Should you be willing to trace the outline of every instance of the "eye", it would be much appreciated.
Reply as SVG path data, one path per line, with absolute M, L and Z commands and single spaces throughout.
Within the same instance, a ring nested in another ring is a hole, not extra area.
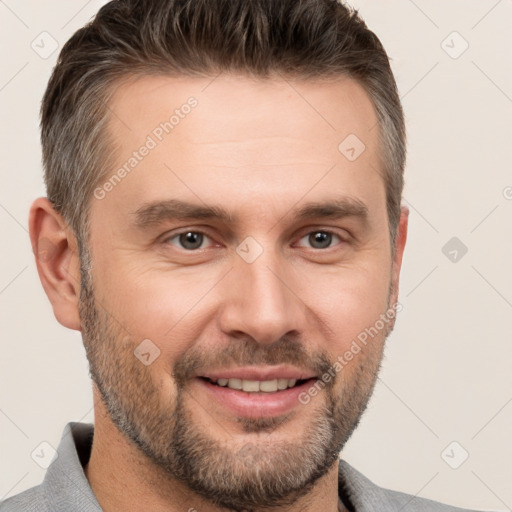
M 180 233 L 176 234 L 166 239 L 165 242 L 179 247 L 187 250 L 192 251 L 203 248 L 203 244 L 209 237 L 202 232 L 194 231 L 187 231 Z
M 334 233 L 327 231 L 319 230 L 311 232 L 305 236 L 300 239 L 299 243 L 305 240 L 315 249 L 325 249 L 330 247 L 334 239 L 338 239 L 338 243 L 342 241 L 340 237 Z

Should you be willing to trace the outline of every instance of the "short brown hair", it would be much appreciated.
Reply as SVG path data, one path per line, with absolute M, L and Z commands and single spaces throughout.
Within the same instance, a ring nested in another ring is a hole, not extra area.
M 106 128 L 111 113 L 108 103 L 117 82 L 126 76 L 150 74 L 169 75 L 214 76 L 225 70 L 266 78 L 276 73 L 299 79 L 317 79 L 347 76 L 357 80 L 370 96 L 377 113 L 381 152 L 381 165 L 385 183 L 390 234 L 394 242 L 399 221 L 405 159 L 405 131 L 403 113 L 395 82 L 385 50 L 376 35 L 371 32 L 355 10 L 334 0 L 114 0 L 102 7 L 91 22 L 76 32 L 63 47 L 45 93 L 41 109 L 41 135 L 46 186 L 48 198 L 74 231 L 80 244 L 86 244 L 88 209 L 95 185 L 112 169 L 113 143 Z

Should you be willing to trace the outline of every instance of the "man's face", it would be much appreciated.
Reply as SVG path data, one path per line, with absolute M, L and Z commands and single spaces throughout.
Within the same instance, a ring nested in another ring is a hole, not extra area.
M 348 351 L 359 334 L 376 323 L 396 299 L 397 271 L 393 271 L 384 183 L 380 171 L 377 119 L 369 98 L 361 87 L 347 78 L 334 83 L 251 80 L 247 77 L 222 75 L 215 79 L 146 77 L 120 85 L 109 106 L 113 113 L 109 129 L 116 139 L 116 167 L 99 185 L 91 204 L 90 251 L 93 264 L 89 283 L 84 281 L 81 308 L 84 339 L 93 375 L 114 424 L 169 476 L 180 479 L 198 493 L 223 506 L 237 509 L 292 502 L 329 470 L 362 414 L 374 384 L 390 321 L 341 368 L 334 363 Z M 316 394 L 309 392 L 316 380 L 330 370 L 332 376 Z M 111 186 L 103 184 L 123 166 Z M 351 144 L 339 146 L 350 135 Z

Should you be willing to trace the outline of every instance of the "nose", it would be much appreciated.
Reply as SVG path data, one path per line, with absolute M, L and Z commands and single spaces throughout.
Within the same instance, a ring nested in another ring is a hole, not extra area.
M 219 321 L 221 330 L 233 338 L 247 335 L 260 344 L 271 344 L 284 336 L 303 332 L 305 318 L 306 306 L 303 300 L 296 292 L 297 284 L 289 262 L 284 262 L 277 256 L 269 251 L 265 251 L 256 261 L 249 263 L 236 255 L 234 262 L 234 268 L 230 271 L 224 284 L 224 299 Z

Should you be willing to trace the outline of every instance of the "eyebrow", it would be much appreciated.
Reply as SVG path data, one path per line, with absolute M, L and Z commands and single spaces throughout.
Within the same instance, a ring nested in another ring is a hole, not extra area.
M 222 207 L 214 205 L 209 206 L 191 203 L 175 199 L 169 199 L 171 200 L 157 201 L 144 204 L 134 212 L 136 218 L 135 222 L 138 227 L 145 228 L 170 220 L 187 220 L 204 219 L 219 220 L 227 224 L 236 222 L 237 218 Z
M 200 220 L 204 219 L 220 221 L 226 224 L 235 224 L 239 222 L 238 216 L 229 212 L 220 205 L 204 205 L 182 201 L 177 199 L 150 202 L 144 204 L 134 212 L 136 226 L 142 229 L 146 229 L 152 226 L 160 224 L 166 221 L 177 220 Z M 356 217 L 366 223 L 368 219 L 368 207 L 359 199 L 347 196 L 341 198 L 317 202 L 309 202 L 291 210 L 281 218 L 290 215 L 300 221 L 316 218 L 333 219 L 339 219 L 347 217 Z

